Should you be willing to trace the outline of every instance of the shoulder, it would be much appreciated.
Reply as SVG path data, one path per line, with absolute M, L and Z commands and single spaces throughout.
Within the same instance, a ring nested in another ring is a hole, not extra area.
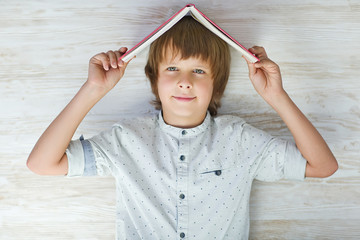
M 255 127 L 248 123 L 242 118 L 240 116 L 234 115 L 218 115 L 220 116 L 213 117 L 213 128 L 215 128 L 224 133 L 230 134 L 236 134 L 238 137 L 247 139 L 248 138 L 265 138 L 267 139 L 272 137 L 264 131 Z
M 238 116 L 234 115 L 219 115 L 211 118 L 210 130 L 210 134 L 213 136 L 219 136 L 224 137 L 227 139 L 231 139 L 235 142 L 239 138 L 242 133 L 243 129 L 246 124 L 245 120 Z
M 235 115 L 219 115 L 211 118 L 214 125 L 215 126 L 218 128 L 234 128 L 241 129 L 246 123 L 246 121 L 240 117 Z
M 140 116 L 128 117 L 126 117 L 121 119 L 116 123 L 112 126 L 112 131 L 116 131 L 125 132 L 129 131 L 132 132 L 147 132 L 156 129 L 158 122 L 158 113 L 151 113 Z
M 137 116 L 125 117 L 119 120 L 109 128 L 92 137 L 91 140 L 98 143 L 111 143 L 121 141 L 131 141 L 137 139 L 151 138 L 157 130 L 158 118 L 158 114 L 145 114 L 147 115 Z

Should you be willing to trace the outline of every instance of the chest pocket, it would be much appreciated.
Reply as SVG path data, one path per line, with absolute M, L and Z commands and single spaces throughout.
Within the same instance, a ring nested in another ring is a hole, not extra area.
M 222 202 L 223 197 L 235 196 L 239 190 L 245 172 L 241 170 L 241 167 L 235 165 L 230 167 L 214 166 L 210 170 L 210 168 L 198 172 L 194 177 L 192 182 L 193 194 L 202 198 L 216 199 Z
M 206 184 L 227 187 L 233 183 L 235 184 L 240 181 L 247 181 L 248 177 L 247 171 L 245 165 L 240 164 L 236 164 L 224 165 L 220 163 L 216 163 L 211 166 L 208 166 L 202 169 L 199 169 L 198 173 L 195 176 L 194 183 L 201 184 L 201 185 Z
M 203 181 L 206 180 L 207 182 L 210 181 L 218 181 L 225 178 L 229 177 L 233 171 L 234 170 L 236 169 L 236 166 L 231 166 L 233 167 L 228 166 L 225 166 L 220 163 L 216 164 L 211 165 L 213 166 L 207 166 L 206 168 L 200 169 L 199 170 L 197 174 L 196 178 Z
M 202 168 L 198 169 L 198 175 L 205 177 L 213 176 L 222 177 L 223 175 L 227 175 L 227 173 L 238 168 L 238 167 L 236 164 L 236 162 L 230 162 L 232 163 L 219 161 L 215 161 L 211 163 L 203 166 Z
M 216 176 L 220 176 L 222 173 L 222 169 L 217 169 L 219 170 L 214 170 L 200 173 L 203 175 L 207 174 L 211 175 L 209 174 L 215 174 Z

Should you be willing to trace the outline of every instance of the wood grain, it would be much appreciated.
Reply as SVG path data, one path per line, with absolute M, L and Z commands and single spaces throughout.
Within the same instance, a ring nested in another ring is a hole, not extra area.
M 25 165 L 27 156 L 40 135 L 86 80 L 88 61 L 94 54 L 123 46 L 133 46 L 187 2 L 171 0 L 165 3 L 159 0 L 147 1 L 86 1 L 26 1 L 2 1 L 0 17 L 0 239 L 115 239 L 115 187 L 112 178 L 89 178 L 39 177 L 28 171 Z M 254 182 L 251 198 L 251 239 L 360 239 L 360 106 L 359 58 L 360 26 L 360 2 L 355 0 L 259 1 L 214 1 L 195 1 L 196 6 L 248 48 L 256 44 L 266 47 L 268 53 L 281 67 L 285 88 L 296 103 L 319 130 L 329 144 L 340 164 L 340 168 L 336 174 L 326 179 L 308 179 L 304 182 L 281 181 L 276 183 Z M 145 51 L 133 61 L 119 85 L 93 108 L 75 134 L 74 138 L 84 135 L 89 137 L 109 127 L 121 117 L 135 116 L 154 111 L 149 102 L 152 98 L 143 70 L 147 55 Z M 239 54 L 232 51 L 231 77 L 223 101 L 220 114 L 231 113 L 241 116 L 254 125 L 275 135 L 291 138 L 289 131 L 272 109 L 255 93 L 247 76 L 247 67 Z

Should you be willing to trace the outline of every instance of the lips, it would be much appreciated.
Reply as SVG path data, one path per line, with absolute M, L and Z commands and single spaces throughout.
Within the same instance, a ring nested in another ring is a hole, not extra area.
M 195 99 L 197 97 L 191 97 L 179 96 L 181 97 L 174 96 L 173 98 L 177 100 L 177 101 L 184 102 L 189 102 Z

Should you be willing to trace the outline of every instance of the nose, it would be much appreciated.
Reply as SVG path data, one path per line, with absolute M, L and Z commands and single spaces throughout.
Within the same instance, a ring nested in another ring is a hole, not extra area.
M 182 76 L 178 83 L 178 87 L 182 89 L 190 89 L 192 88 L 192 84 L 188 77 L 186 76 Z

